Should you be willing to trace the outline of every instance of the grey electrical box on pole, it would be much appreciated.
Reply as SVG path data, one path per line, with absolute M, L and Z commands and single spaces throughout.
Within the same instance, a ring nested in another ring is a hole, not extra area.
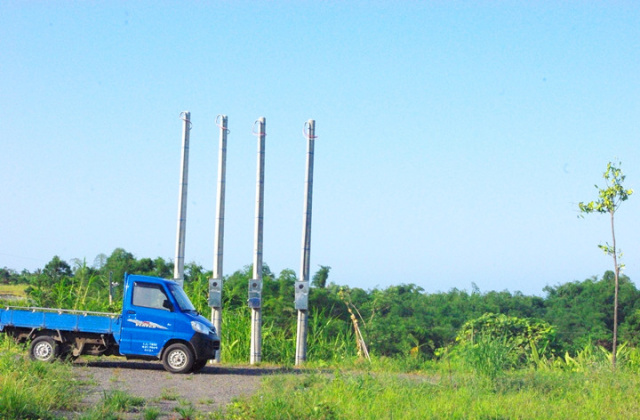
M 182 288 L 184 281 L 184 266 L 185 240 L 187 205 L 188 169 L 189 151 L 189 134 L 191 127 L 190 116 L 190 112 L 186 111 L 180 114 L 183 121 L 182 153 L 180 181 L 177 232 L 175 256 L 174 269 L 174 280 Z
M 295 307 L 298 311 L 295 366 L 301 365 L 306 360 L 307 346 L 308 308 L 310 257 L 312 206 L 314 155 L 315 127 L 315 120 L 309 120 L 305 125 L 305 133 L 307 140 L 307 149 L 306 172 L 305 188 L 303 210 L 303 230 L 302 245 L 301 268 L 301 279 L 295 283 Z
M 209 282 L 209 305 L 212 309 L 211 320 L 219 337 L 221 334 L 222 310 L 223 273 L 224 223 L 226 174 L 226 160 L 228 125 L 228 120 L 227 116 L 221 115 L 215 120 L 220 128 L 220 138 L 218 168 L 218 180 L 215 229 L 214 250 L 213 275 Z M 215 362 L 220 362 L 220 351 L 218 350 L 215 356 Z
M 250 363 L 255 364 L 261 362 L 261 304 L 262 282 L 263 252 L 263 226 L 264 204 L 264 181 L 266 121 L 263 116 L 256 121 L 259 130 L 256 134 L 258 139 L 257 174 L 256 197 L 254 249 L 253 270 L 253 278 L 249 281 L 248 304 L 251 309 L 251 322 Z

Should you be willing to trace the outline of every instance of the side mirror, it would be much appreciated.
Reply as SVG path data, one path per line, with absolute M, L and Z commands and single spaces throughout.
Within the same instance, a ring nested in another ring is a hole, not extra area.
M 166 298 L 163 302 L 162 307 L 172 312 L 174 310 L 173 306 L 169 300 L 167 299 Z

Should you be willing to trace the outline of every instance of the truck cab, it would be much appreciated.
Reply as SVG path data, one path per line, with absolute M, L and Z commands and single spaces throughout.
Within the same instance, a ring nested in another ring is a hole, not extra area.
M 126 276 L 123 304 L 121 328 L 115 339 L 119 344 L 119 353 L 128 358 L 140 358 L 161 359 L 166 369 L 176 373 L 201 369 L 208 360 L 213 358 L 220 345 L 220 341 L 213 326 L 208 320 L 198 313 L 182 288 L 172 281 L 153 277 L 131 274 Z

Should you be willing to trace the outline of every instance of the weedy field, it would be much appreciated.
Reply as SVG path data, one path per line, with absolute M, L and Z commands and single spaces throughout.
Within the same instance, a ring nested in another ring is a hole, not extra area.
M 637 350 L 625 348 L 620 352 L 618 369 L 613 370 L 609 361 L 611 355 L 601 349 L 589 347 L 574 355 L 554 359 L 534 358 L 517 368 L 506 365 L 498 343 L 484 342 L 480 357 L 472 352 L 449 352 L 436 361 L 423 361 L 412 358 L 373 358 L 369 361 L 354 355 L 335 362 L 310 362 L 301 370 L 265 376 L 258 392 L 250 396 L 236 398 L 232 403 L 213 412 L 201 413 L 188 404 L 181 404 L 171 412 L 163 412 L 145 400 L 123 390 L 105 391 L 97 404 L 87 407 L 80 403 L 91 383 L 78 381 L 71 363 L 45 364 L 28 360 L 25 349 L 3 338 L 0 342 L 0 419 L 43 419 L 76 418 L 80 419 L 161 418 L 188 419 L 423 419 L 536 419 L 565 418 L 580 419 L 637 418 L 640 414 L 640 401 L 635 393 L 640 386 Z
M 593 370 L 581 372 L 551 371 L 527 371 L 507 372 L 492 380 L 470 373 L 459 372 L 443 375 L 429 370 L 408 375 L 386 372 L 342 372 L 337 369 L 333 375 L 315 374 L 280 376 L 266 379 L 259 394 L 232 404 L 219 418 L 284 419 L 306 418 L 311 419 L 546 419 L 554 418 L 589 419 L 637 418 L 640 413 L 640 404 L 634 391 L 640 383 L 637 374 L 630 372 L 612 372 L 608 370 Z
M 296 277 L 292 270 L 284 270 L 277 276 L 264 266 L 261 368 L 281 367 L 276 374 L 264 376 L 260 389 L 212 412 L 198 412 L 194 405 L 185 404 L 168 413 L 123 389 L 104 392 L 99 402 L 87 408 L 82 402 L 90 385 L 77 380 L 77 367 L 63 363 L 44 365 L 27 360 L 25 350 L 0 335 L 0 419 L 70 417 L 89 419 L 119 418 L 260 419 L 434 419 L 640 418 L 640 401 L 634 393 L 640 386 L 640 292 L 627 276 L 620 279 L 619 343 L 614 364 L 611 351 L 613 274 L 545 288 L 546 297 L 504 292 L 459 291 L 428 293 L 412 283 L 367 291 L 326 282 L 330 267 L 323 267 L 315 274 L 309 298 L 308 360 L 302 369 L 295 368 L 296 314 L 292 299 Z M 127 271 L 169 278 L 170 266 L 163 258 L 138 260 L 122 249 L 116 249 L 101 268 L 88 267 L 84 261 L 76 262 L 74 269 L 56 256 L 40 272 L 19 274 L 5 270 L 6 283 L 23 290 L 27 298 L 2 304 L 120 312 L 122 289 L 115 288 L 112 305 L 109 301 L 109 272 L 117 280 Z M 221 366 L 247 366 L 250 338 L 250 314 L 246 304 L 247 285 L 253 271 L 249 265 L 224 279 Z M 184 289 L 200 312 L 208 315 L 208 280 L 211 276 L 198 265 L 189 264 Z M 363 338 L 355 339 L 356 316 Z

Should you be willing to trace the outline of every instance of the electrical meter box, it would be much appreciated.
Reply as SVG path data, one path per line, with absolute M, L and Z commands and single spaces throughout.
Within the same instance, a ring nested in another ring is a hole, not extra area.
M 209 279 L 209 307 L 216 308 L 222 308 L 222 293 L 223 279 Z
M 308 310 L 309 283 L 308 281 L 295 281 L 295 310 Z
M 249 282 L 248 305 L 251 308 L 259 309 L 261 306 L 262 280 L 252 279 Z

